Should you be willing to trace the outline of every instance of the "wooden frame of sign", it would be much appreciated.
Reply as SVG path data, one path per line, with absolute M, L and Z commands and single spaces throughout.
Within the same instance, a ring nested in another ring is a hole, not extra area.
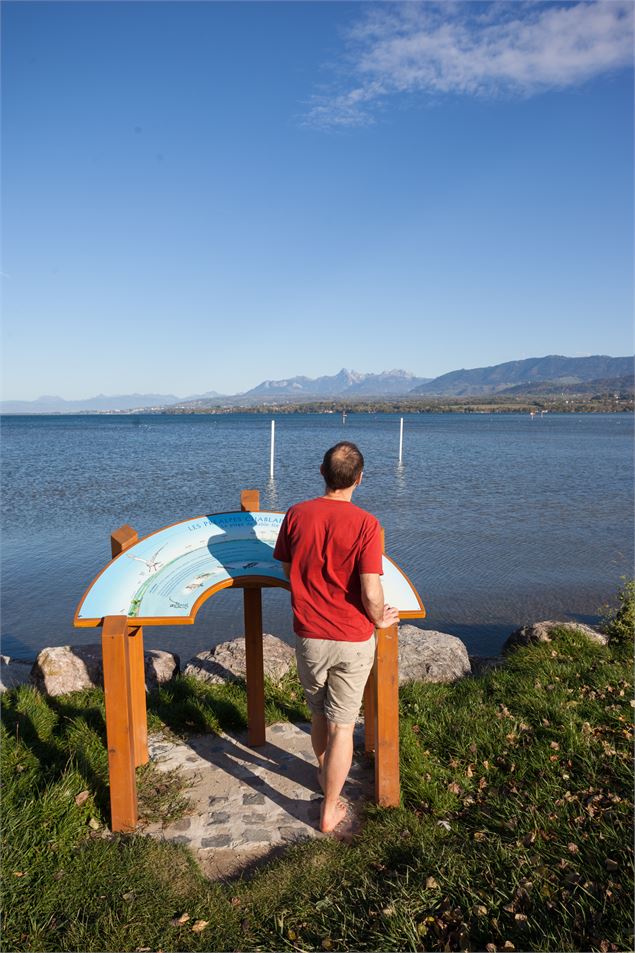
M 133 831 L 138 821 L 135 768 L 149 761 L 147 737 L 147 720 L 142 626 L 134 625 L 126 616 L 105 616 L 102 627 L 102 644 L 112 831 Z M 398 806 L 400 801 L 399 755 L 398 656 L 398 624 L 385 629 L 377 629 L 375 662 L 364 691 L 365 750 L 375 756 L 375 801 L 386 807 Z M 272 579 L 252 577 L 233 579 L 227 584 L 243 588 L 246 659 L 246 677 L 249 745 L 256 747 L 265 744 L 264 677 L 262 633 L 262 588 L 282 585 Z M 111 535 L 111 550 L 113 559 L 138 542 L 137 532 L 125 524 Z M 244 490 L 241 494 L 241 512 L 259 512 L 259 494 L 257 490 Z M 425 610 L 421 604 L 419 617 L 425 616 Z M 411 617 L 416 614 L 408 612 L 401 615 Z

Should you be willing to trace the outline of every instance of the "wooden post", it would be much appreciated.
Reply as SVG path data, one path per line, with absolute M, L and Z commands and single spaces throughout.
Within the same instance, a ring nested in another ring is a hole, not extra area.
M 149 761 L 148 742 L 144 650 L 142 627 L 128 627 L 128 634 L 132 719 L 135 767 L 145 764 Z
M 250 746 L 258 746 L 266 743 L 264 704 L 264 674 L 262 628 L 262 596 L 260 587 L 244 589 L 244 615 L 245 627 L 247 702 L 248 716 L 248 738 Z
M 244 617 L 246 660 L 247 706 L 248 712 L 248 738 L 250 746 L 259 746 L 265 744 L 266 739 L 264 709 L 264 675 L 262 625 L 262 595 L 261 588 L 244 588 Z M 241 511 L 257 512 L 259 508 L 259 490 L 242 490 L 241 495 Z
M 377 803 L 386 807 L 397 807 L 400 801 L 399 754 L 399 707 L 398 684 L 398 624 L 377 631 L 376 677 L 375 798 Z
M 111 831 L 132 831 L 138 822 L 134 741 L 132 723 L 132 703 L 130 675 L 128 626 L 126 616 L 109 616 L 104 619 L 102 631 L 102 643 L 108 755 L 110 788 Z
M 377 645 L 374 669 L 375 721 L 375 801 L 383 807 L 397 807 L 400 802 L 399 748 L 398 641 L 398 623 L 388 628 L 376 630 Z M 385 552 L 385 536 L 382 528 L 382 551 Z
M 111 551 L 113 559 L 125 550 L 138 541 L 138 535 L 136 531 L 126 523 L 111 534 Z
M 241 493 L 240 503 L 241 501 L 241 511 L 259 511 L 259 490 L 243 490 Z
M 149 756 L 147 738 L 147 716 L 144 655 L 143 632 L 142 627 L 130 627 L 128 631 L 131 693 L 132 703 L 132 718 L 134 745 L 134 757 L 136 767 L 149 762 Z M 138 533 L 126 524 L 111 534 L 111 550 L 113 559 L 138 541 Z

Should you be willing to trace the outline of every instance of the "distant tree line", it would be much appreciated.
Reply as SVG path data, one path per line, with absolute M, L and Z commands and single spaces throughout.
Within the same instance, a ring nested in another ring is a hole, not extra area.
M 249 406 L 213 406 L 190 408 L 162 408 L 160 413 L 177 414 L 224 414 L 235 413 L 272 414 L 381 413 L 539 413 L 543 411 L 553 413 L 600 413 L 633 412 L 635 408 L 634 394 L 627 391 L 618 393 L 612 393 L 553 396 L 528 395 L 516 394 L 512 396 L 481 395 L 472 397 L 366 398 L 353 401 L 338 399 L 290 402 L 262 402 Z

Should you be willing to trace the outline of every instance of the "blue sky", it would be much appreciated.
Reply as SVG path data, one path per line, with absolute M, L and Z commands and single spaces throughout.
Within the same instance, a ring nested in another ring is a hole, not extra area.
M 429 378 L 453 370 L 548 354 L 632 354 L 632 144 L 633 138 L 632 5 L 623 3 L 332 3 L 5 2 L 2 9 L 3 77 L 3 398 L 28 400 L 47 393 L 75 399 L 99 393 L 243 391 L 268 378 L 335 373 L 342 367 L 375 372 L 398 367 Z

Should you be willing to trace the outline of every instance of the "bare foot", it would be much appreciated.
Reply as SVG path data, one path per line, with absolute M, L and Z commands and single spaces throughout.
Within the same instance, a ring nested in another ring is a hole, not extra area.
M 349 844 L 352 842 L 354 836 L 359 830 L 360 826 L 358 818 L 355 815 L 351 805 L 348 805 L 345 817 L 331 832 L 332 836 L 339 841 Z
M 325 809 L 326 802 L 323 801 L 320 818 L 320 831 L 324 833 L 330 833 L 346 818 L 347 812 L 347 805 L 343 800 L 339 799 L 333 808 L 327 813 Z

